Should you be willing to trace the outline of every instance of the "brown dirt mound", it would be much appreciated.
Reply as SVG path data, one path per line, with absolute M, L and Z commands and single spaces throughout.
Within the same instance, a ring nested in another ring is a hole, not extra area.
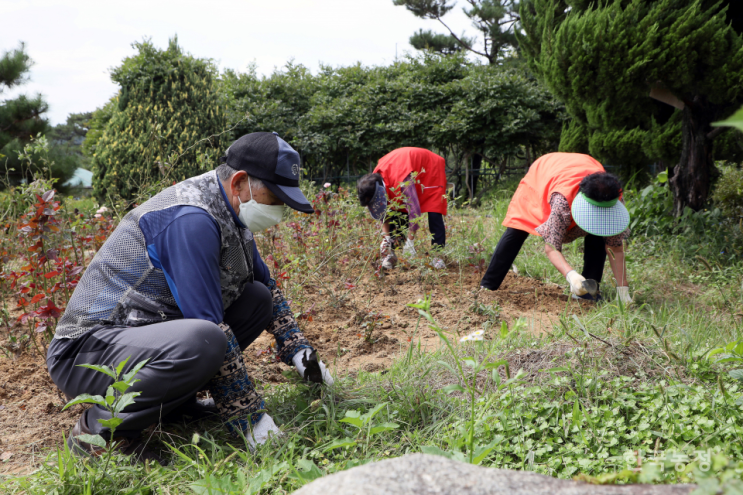
M 306 289 L 306 295 L 313 299 L 312 309 L 299 321 L 302 329 L 333 372 L 341 375 L 363 371 L 377 371 L 387 368 L 398 353 L 406 351 L 411 341 L 425 350 L 437 349 L 439 339 L 422 321 L 416 334 L 417 311 L 406 306 L 428 293 L 432 295 L 432 313 L 439 324 L 454 334 L 464 335 L 482 328 L 485 321 L 506 321 L 510 326 L 517 318 L 525 318 L 532 332 L 549 331 L 561 312 L 574 310 L 580 307 L 565 296 L 561 288 L 532 279 L 509 274 L 500 291 L 476 291 L 480 275 L 473 273 L 445 273 L 422 277 L 418 271 L 399 269 L 378 280 L 371 278 L 357 282 L 353 289 L 331 291 L 315 287 Z M 44 360 L 34 351 L 28 351 L 14 359 L 0 358 L 0 472 L 10 473 L 27 471 L 43 459 L 42 449 L 61 445 L 62 433 L 67 433 L 80 413 L 80 406 L 61 412 L 64 400 L 48 376 Z M 275 361 L 270 352 L 271 337 L 264 333 L 244 354 L 252 377 L 262 382 L 277 383 L 285 380 L 281 373 L 290 368 Z M 365 339 L 365 332 L 375 322 L 370 339 Z

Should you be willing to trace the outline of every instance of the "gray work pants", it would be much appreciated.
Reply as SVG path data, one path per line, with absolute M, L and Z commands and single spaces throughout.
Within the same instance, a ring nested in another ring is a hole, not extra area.
M 98 327 L 75 339 L 54 339 L 49 346 L 47 364 L 51 378 L 69 399 L 81 394 L 104 395 L 113 380 L 105 374 L 77 366 L 81 364 L 102 364 L 114 366 L 129 357 L 125 371 L 146 358 L 150 360 L 135 376 L 140 380 L 129 390 L 142 392 L 135 402 L 119 415 L 124 421 L 116 430 L 116 436 L 135 437 L 144 429 L 195 396 L 215 374 L 224 361 L 227 342 L 224 332 L 215 324 L 208 321 L 195 319 L 184 319 L 137 327 Z M 224 320 L 231 328 L 243 350 L 266 329 L 272 318 L 272 297 L 268 288 L 257 281 L 252 284 L 248 283 L 240 297 L 226 310 Z M 87 424 L 94 434 L 106 434 L 107 430 L 101 427 L 97 419 L 110 419 L 110 414 L 99 406 L 93 406 L 87 413 Z

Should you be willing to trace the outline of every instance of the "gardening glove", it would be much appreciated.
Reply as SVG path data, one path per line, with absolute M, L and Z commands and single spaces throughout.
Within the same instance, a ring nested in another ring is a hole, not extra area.
M 308 381 L 321 384 L 333 385 L 334 381 L 330 373 L 323 362 L 317 359 L 317 352 L 313 349 L 305 348 L 298 352 L 292 359 L 294 365 L 301 377 Z
M 581 296 L 587 294 L 587 290 L 583 287 L 582 283 L 586 281 L 586 280 L 583 276 L 579 274 L 574 270 L 572 270 L 566 275 L 566 279 L 570 285 L 571 291 L 574 295 Z
M 411 239 L 407 239 L 404 246 L 403 250 L 403 254 L 407 257 L 413 257 L 416 255 L 416 251 L 414 247 L 414 241 Z
M 623 287 L 617 287 L 617 295 L 624 305 L 629 305 L 633 304 L 633 300 L 629 293 L 629 287 L 625 286 Z
M 247 441 L 252 452 L 254 451 L 257 445 L 261 445 L 267 442 L 270 438 L 272 436 L 276 438 L 283 436 L 283 434 L 279 428 L 268 414 L 264 413 L 261 419 L 254 426 L 253 424 L 252 432 L 246 432 Z

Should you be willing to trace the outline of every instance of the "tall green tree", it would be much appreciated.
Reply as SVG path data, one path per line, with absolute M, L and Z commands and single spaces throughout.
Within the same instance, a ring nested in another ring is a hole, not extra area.
M 179 181 L 191 176 L 213 169 L 229 142 L 225 115 L 217 91 L 217 69 L 210 60 L 199 59 L 183 52 L 174 37 L 166 50 L 158 49 L 148 41 L 133 44 L 138 52 L 112 71 L 111 79 L 120 86 L 119 94 L 94 115 L 93 128 L 97 133 L 85 148 L 93 154 L 94 192 L 100 198 L 117 195 L 127 199 L 133 199 L 154 183 Z
M 636 169 L 653 162 L 671 163 L 670 183 L 674 193 L 674 211 L 679 216 L 687 206 L 697 211 L 705 205 L 715 171 L 713 145 L 723 131 L 711 129 L 711 123 L 727 116 L 740 106 L 743 96 L 743 21 L 741 2 L 705 0 L 523 0 L 521 7 L 521 23 L 526 34 L 519 40 L 532 68 L 564 104 L 574 120 L 565 126 L 561 147 L 568 151 L 587 151 L 601 159 L 628 169 Z
M 47 129 L 48 124 L 43 114 L 48 110 L 48 106 L 40 94 L 32 97 L 21 95 L 15 98 L 0 100 L 0 149 L 15 139 L 25 141 Z M 19 86 L 26 82 L 28 75 L 33 63 L 26 51 L 23 42 L 19 47 L 13 50 L 4 52 L 0 58 L 0 95 L 5 90 Z
M 17 157 L 18 153 L 31 138 L 45 132 L 48 128 L 48 123 L 44 116 L 49 107 L 40 94 L 33 96 L 21 95 L 14 98 L 0 100 L 0 163 L 3 163 L 3 175 L 7 172 L 11 179 L 17 181 L 23 178 L 30 178 L 30 171 L 22 172 L 20 164 Z M 17 87 L 27 81 L 29 72 L 33 63 L 26 51 L 25 47 L 22 42 L 18 48 L 4 52 L 0 57 L 0 96 L 3 91 Z
M 450 34 L 437 34 L 430 31 L 420 31 L 411 36 L 410 42 L 413 47 L 420 50 L 429 49 L 445 54 L 464 50 L 484 58 L 491 64 L 497 64 L 511 50 L 517 46 L 515 34 L 518 22 L 519 0 L 464 0 L 463 12 L 470 19 L 472 26 L 478 33 L 478 37 L 469 37 L 463 34 L 459 34 L 452 30 L 444 18 L 456 5 L 456 0 L 393 0 L 394 5 L 403 6 L 415 16 L 425 19 L 437 20 Z

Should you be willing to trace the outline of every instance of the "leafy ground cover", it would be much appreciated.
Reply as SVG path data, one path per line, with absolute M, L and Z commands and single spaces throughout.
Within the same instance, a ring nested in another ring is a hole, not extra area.
M 397 271 L 386 274 L 378 268 L 378 228 L 345 190 L 313 189 L 307 192 L 315 199 L 316 216 L 292 215 L 279 227 L 258 238 L 260 250 L 284 288 L 301 325 L 339 379 L 333 389 L 318 389 L 299 382 L 288 368 L 274 361 L 268 339 L 258 340 L 245 354 L 285 437 L 254 452 L 228 438 L 218 422 L 184 420 L 148 429 L 152 444 L 171 460 L 170 466 L 134 466 L 116 457 L 105 471 L 98 460 L 78 461 L 63 449 L 61 439 L 82 409 L 60 412 L 63 401 L 46 377 L 41 355 L 52 321 L 42 311 L 51 301 L 62 310 L 69 273 L 85 263 L 116 221 L 115 212 L 96 213 L 97 205 L 75 214 L 72 201 L 32 195 L 30 189 L 17 192 L 17 209 L 7 213 L 2 249 L 7 251 L 2 280 L 6 330 L 5 358 L 0 359 L 0 403 L 2 491 L 11 493 L 288 493 L 317 477 L 371 461 L 421 451 L 495 467 L 531 470 L 564 478 L 577 477 L 594 482 L 700 482 L 704 493 L 740 489 L 738 463 L 742 460 L 740 386 L 734 372 L 736 347 L 710 357 L 710 351 L 741 339 L 741 271 L 736 259 L 718 249 L 719 238 L 739 236 L 739 227 L 721 221 L 688 237 L 644 231 L 631 240 L 629 268 L 636 305 L 628 309 L 615 302 L 608 271 L 602 289 L 609 302 L 597 307 L 576 304 L 566 297 L 565 283 L 544 257 L 540 239 L 529 238 L 503 290 L 493 293 L 477 291 L 477 282 L 498 239 L 512 186 L 504 186 L 480 210 L 454 209 L 447 220 L 446 271 L 433 270 L 423 241 L 416 258 L 403 260 Z M 570 263 L 581 267 L 581 242 L 565 250 Z M 34 224 L 20 213 L 39 214 L 38 201 L 53 201 Z M 460 336 L 483 329 L 484 341 L 459 343 Z M 7 431 L 22 431 L 33 422 L 38 429 L 10 440 Z M 31 303 L 42 287 L 47 297 Z M 55 248 L 57 260 L 44 253 Z

